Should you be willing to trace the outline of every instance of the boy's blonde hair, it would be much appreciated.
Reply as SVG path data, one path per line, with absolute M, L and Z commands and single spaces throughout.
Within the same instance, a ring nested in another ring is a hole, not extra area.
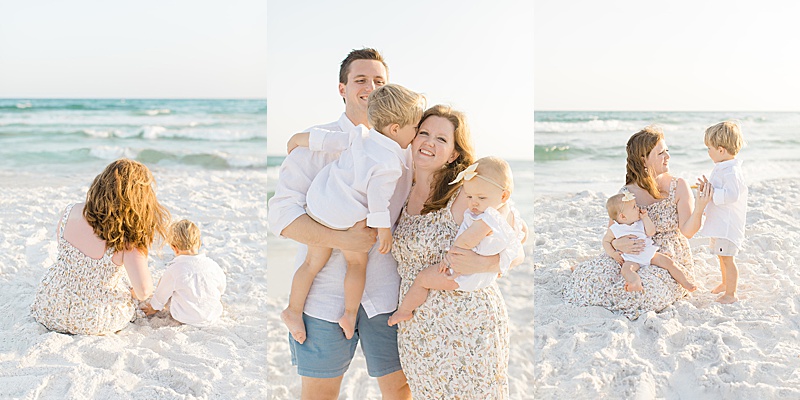
M 734 121 L 724 121 L 707 128 L 705 132 L 704 142 L 706 146 L 719 147 L 723 147 L 731 155 L 735 156 L 741 149 L 744 145 L 744 142 L 740 127 L 738 123 Z
M 387 84 L 376 89 L 369 95 L 367 115 L 369 123 L 377 130 L 382 129 L 391 124 L 397 124 L 404 127 L 410 124 L 417 124 L 423 114 L 425 107 L 425 96 L 407 89 L 402 86 L 395 84 Z
M 606 205 L 607 211 L 610 218 L 616 222 L 620 222 L 617 219 L 622 210 L 624 194 L 619 193 L 613 196 L 608 199 Z
M 195 250 L 199 248 L 201 244 L 201 236 L 199 228 L 189 220 L 184 219 L 171 225 L 169 231 L 168 242 L 179 250 L 185 251 L 188 250 Z
M 113 248 L 115 252 L 138 249 L 146 254 L 155 237 L 165 237 L 170 217 L 169 211 L 158 202 L 155 193 L 155 180 L 148 168 L 139 162 L 128 159 L 119 159 L 108 165 L 103 172 L 96 176 L 88 191 L 82 215 L 98 237 L 105 241 L 107 250 Z
M 490 179 L 501 186 L 511 194 L 513 191 L 513 177 L 511 169 L 507 162 L 500 158 L 492 156 L 488 156 L 475 161 L 478 165 L 476 171 L 479 175 Z

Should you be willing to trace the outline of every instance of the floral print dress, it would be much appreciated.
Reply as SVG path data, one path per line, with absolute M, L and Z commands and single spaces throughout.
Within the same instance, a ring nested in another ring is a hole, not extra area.
M 642 265 L 638 273 L 642 279 L 644 292 L 628 292 L 624 290 L 625 281 L 620 272 L 620 265 L 604 253 L 596 258 L 578 265 L 567 280 L 563 292 L 564 300 L 579 306 L 600 306 L 622 314 L 632 320 L 649 311 L 659 311 L 688 294 L 670 275 L 668 271 L 653 265 Z M 672 259 L 676 266 L 684 272 L 690 281 L 694 281 L 694 267 L 692 254 L 688 240 L 679 230 L 677 201 L 675 194 L 678 180 L 674 179 L 670 182 L 669 197 L 644 208 L 656 226 L 656 234 L 651 237 L 659 251 Z M 627 192 L 627 188 L 622 188 L 621 193 Z
M 398 323 L 398 347 L 402 366 L 415 399 L 508 399 L 508 376 L 509 346 L 508 317 L 504 301 L 495 282 L 488 287 L 471 292 L 430 290 L 425 303 L 416 309 L 411 320 Z M 454 220 L 450 210 L 455 195 L 445 208 L 422 215 L 409 215 L 404 206 L 394 237 L 392 253 L 398 262 L 398 270 L 401 277 L 400 300 L 404 297 L 418 273 L 428 266 L 439 263 L 455 239 L 459 226 Z
M 97 335 L 117 332 L 125 327 L 135 315 L 135 308 L 125 268 L 112 263 L 113 249 L 108 249 L 100 260 L 88 257 L 66 240 L 63 235 L 67 220 L 74 204 L 70 204 L 66 209 L 62 218 L 58 234 L 58 256 L 55 264 L 48 269 L 39 285 L 31 309 L 32 316 L 40 323 L 50 330 L 64 333 Z

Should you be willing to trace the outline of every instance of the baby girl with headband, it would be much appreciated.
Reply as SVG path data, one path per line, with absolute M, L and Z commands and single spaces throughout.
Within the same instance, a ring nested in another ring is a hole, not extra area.
M 609 198 L 606 205 L 609 217 L 613 220 L 608 229 L 603 239 L 603 248 L 608 255 L 622 265 L 621 272 L 626 282 L 625 291 L 643 291 L 642 281 L 637 272 L 642 265 L 654 265 L 667 270 L 670 274 L 682 287 L 691 292 L 696 291 L 696 286 L 691 283 L 683 272 L 677 268 L 671 258 L 664 254 L 657 252 L 658 248 L 649 237 L 656 233 L 655 224 L 644 209 L 640 209 L 636 203 L 634 193 L 627 192 L 614 195 Z M 638 254 L 622 253 L 614 249 L 611 244 L 611 240 L 628 235 L 633 235 L 640 239 L 644 239 L 645 247 L 643 251 Z
M 487 256 L 500 254 L 500 275 L 507 273 L 511 262 L 523 251 L 521 241 L 524 235 L 521 217 L 510 199 L 513 188 L 513 179 L 510 168 L 506 161 L 495 157 L 484 157 L 460 173 L 451 184 L 456 184 L 463 181 L 462 189 L 465 193 L 468 206 L 453 246 L 474 250 L 477 254 Z M 495 273 L 480 273 L 464 275 L 454 275 L 445 261 L 436 266 L 428 267 L 419 273 L 394 314 L 390 318 L 387 324 L 392 325 L 412 318 L 412 312 L 425 302 L 429 289 L 445 290 L 453 287 L 435 287 L 434 278 L 439 274 L 446 274 L 457 286 L 454 290 L 469 291 L 476 291 L 491 285 L 499 275 Z

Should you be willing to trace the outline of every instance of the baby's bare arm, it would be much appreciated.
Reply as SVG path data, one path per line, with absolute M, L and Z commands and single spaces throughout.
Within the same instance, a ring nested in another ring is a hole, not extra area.
M 640 217 L 643 223 L 646 236 L 653 236 L 656 232 L 656 228 L 654 223 L 645 210 L 640 210 Z
M 620 252 L 613 247 L 612 242 L 615 238 L 611 229 L 607 229 L 606 233 L 602 240 L 602 246 L 607 255 L 608 255 L 616 261 L 621 264 L 624 262 Z
M 477 220 L 456 238 L 454 244 L 457 247 L 468 249 L 474 248 L 487 236 L 492 232 L 491 228 L 482 220 Z
M 390 228 L 377 228 L 378 233 L 379 249 L 380 254 L 386 254 L 391 251 L 392 243 L 392 234 Z

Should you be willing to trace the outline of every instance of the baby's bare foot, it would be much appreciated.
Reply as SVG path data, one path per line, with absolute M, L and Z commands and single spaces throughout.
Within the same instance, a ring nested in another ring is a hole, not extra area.
M 399 309 L 391 315 L 388 321 L 388 326 L 392 326 L 402 321 L 409 321 L 412 317 L 412 312 L 408 311 L 404 311 Z
M 716 300 L 716 301 L 722 304 L 730 304 L 738 301 L 738 297 L 735 295 L 729 295 L 725 294 L 721 296 Z
M 302 317 L 302 313 L 298 313 L 291 310 L 288 308 L 281 313 L 281 319 L 286 326 L 289 330 L 291 335 L 298 343 L 302 344 L 306 339 L 306 332 L 304 324 Z
M 626 282 L 626 283 L 624 287 L 626 291 L 632 292 L 643 291 L 643 285 L 641 281 L 642 280 L 638 280 L 634 282 Z
M 356 314 L 354 313 L 350 314 L 346 312 L 339 320 L 338 322 L 341 328 L 343 329 L 346 339 L 351 339 L 354 334 L 355 325 L 356 321 Z
M 684 281 L 679 284 L 685 289 L 690 292 L 692 292 L 696 291 L 697 287 L 689 281 L 687 280 Z
M 717 294 L 721 293 L 725 291 L 725 287 L 724 283 L 720 283 L 720 284 L 710 292 L 713 294 Z

